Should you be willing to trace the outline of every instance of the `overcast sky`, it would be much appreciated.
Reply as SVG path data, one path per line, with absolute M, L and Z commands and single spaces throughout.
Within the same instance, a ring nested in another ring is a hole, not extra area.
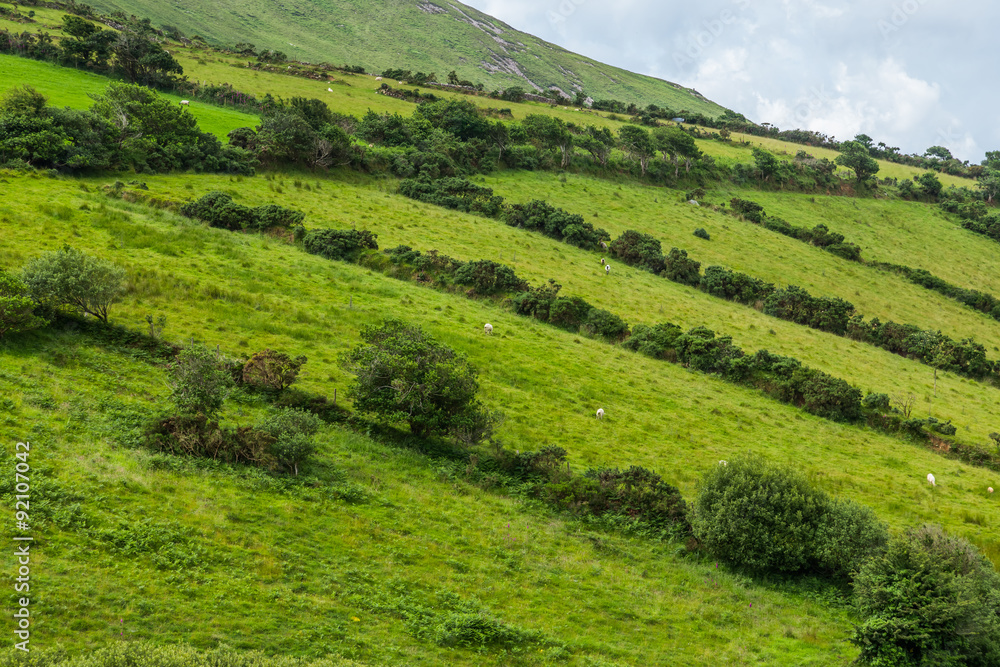
M 979 0 L 951 3 L 935 0 L 687 0 L 463 0 L 517 28 L 599 61 L 683 84 L 759 123 L 769 122 L 783 129 L 800 128 L 820 131 L 844 141 L 861 131 L 906 153 L 922 153 L 932 145 L 945 145 L 958 157 L 978 165 L 987 150 L 1000 150 L 1000 91 L 995 84 L 996 40 L 1000 3 Z

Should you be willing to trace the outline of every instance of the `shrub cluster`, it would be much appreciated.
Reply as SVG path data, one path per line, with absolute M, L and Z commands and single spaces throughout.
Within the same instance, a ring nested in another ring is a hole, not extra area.
M 529 286 L 526 280 L 519 278 L 511 267 L 488 260 L 479 260 L 465 263 L 454 272 L 455 283 L 470 286 L 474 293 L 481 295 L 494 295 L 502 293 L 519 292 L 527 290 Z
M 632 230 L 626 230 L 610 244 L 609 250 L 612 255 L 627 264 L 641 267 L 655 274 L 660 274 L 666 267 L 660 241 L 653 236 Z
M 416 200 L 455 210 L 479 214 L 493 218 L 499 217 L 503 209 L 503 198 L 493 194 L 493 189 L 477 186 L 464 178 L 446 177 L 434 180 L 426 179 L 413 179 L 403 180 L 399 186 L 399 193 Z
M 854 580 L 855 606 L 861 619 L 851 640 L 860 650 L 859 663 L 876 666 L 889 665 L 907 667 L 922 665 L 1000 665 L 1000 578 L 993 566 L 973 545 L 963 539 L 946 535 L 938 526 L 923 526 L 892 542 L 885 551 L 864 563 Z
M 333 260 L 351 261 L 356 259 L 364 249 L 377 250 L 377 234 L 367 230 L 352 230 L 319 229 L 310 231 L 304 235 L 304 247 L 307 252 Z
M 958 342 L 939 331 L 922 330 L 914 325 L 898 324 L 891 321 L 883 323 L 876 317 L 866 322 L 859 316 L 854 316 L 848 323 L 847 336 L 874 345 L 899 355 L 915 359 L 932 366 L 976 379 L 981 379 L 997 373 L 997 362 L 987 359 L 985 347 L 968 337 Z
M 612 341 L 624 340 L 629 334 L 628 324 L 618 316 L 605 310 L 596 308 L 580 297 L 562 297 L 557 295 L 562 286 L 550 279 L 547 284 L 529 288 L 525 291 L 513 296 L 512 301 L 515 312 L 573 331 L 580 331 L 593 335 L 600 336 Z
M 505 209 L 501 218 L 507 225 L 539 232 L 556 239 L 584 249 L 597 249 L 602 242 L 610 241 L 610 235 L 604 230 L 586 222 L 581 215 L 569 213 L 540 200 L 534 200 L 525 204 L 512 204 Z
M 741 456 L 713 467 L 704 477 L 691 513 L 691 523 L 695 536 L 712 555 L 733 565 L 762 573 L 813 573 L 849 577 L 870 558 L 884 550 L 889 538 L 887 527 L 867 508 L 846 500 L 835 500 L 811 485 L 805 477 L 789 468 L 773 464 L 753 454 Z
M 802 288 L 790 284 L 786 289 L 776 289 L 764 299 L 763 310 L 765 314 L 820 330 L 841 335 L 846 333 L 849 320 L 854 313 L 854 305 L 837 297 L 814 297 Z
M 235 203 L 230 195 L 217 191 L 213 191 L 192 202 L 181 205 L 180 212 L 185 216 L 207 222 L 210 226 L 233 231 L 261 232 L 278 229 L 289 229 L 294 230 L 296 238 L 302 238 L 305 232 L 303 227 L 304 213 L 272 204 L 252 208 Z

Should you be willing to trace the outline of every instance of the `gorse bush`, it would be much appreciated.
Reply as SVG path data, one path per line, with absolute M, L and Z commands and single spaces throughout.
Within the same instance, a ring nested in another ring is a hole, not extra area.
M 469 213 L 475 213 L 494 218 L 498 218 L 503 210 L 503 198 L 494 194 L 490 188 L 480 187 L 463 178 L 448 177 L 434 180 L 426 179 L 415 180 L 411 179 L 400 182 L 399 189 L 400 194 L 419 201 Z
M 712 555 L 731 564 L 760 572 L 800 573 L 804 572 L 829 573 L 846 576 L 867 559 L 881 551 L 888 539 L 887 529 L 870 510 L 846 501 L 835 501 L 814 487 L 800 474 L 790 469 L 770 463 L 760 456 L 747 454 L 713 467 L 704 477 L 691 512 L 691 521 L 694 535 Z
M 660 241 L 650 235 L 631 230 L 626 230 L 610 244 L 609 249 L 612 255 L 627 264 L 642 267 L 656 274 L 662 272 L 666 267 Z
M 860 648 L 859 663 L 877 667 L 930 665 L 989 666 L 1000 664 L 1000 578 L 990 562 L 965 540 L 947 535 L 938 527 L 924 526 L 893 541 L 885 552 L 865 562 L 854 581 L 855 605 L 862 622 L 856 626 L 851 641 Z
M 520 292 L 528 289 L 528 283 L 517 276 L 511 267 L 488 260 L 479 260 L 466 263 L 457 269 L 454 275 L 457 284 L 470 286 L 475 293 L 481 295 L 490 295 L 509 292 Z
M 355 260 L 364 249 L 378 250 L 377 234 L 367 230 L 348 230 L 320 229 L 318 230 L 311 230 L 305 234 L 304 241 L 305 250 L 310 253 L 320 255 L 328 259 L 337 260 Z
M 610 241 L 610 235 L 603 229 L 594 227 L 577 214 L 572 214 L 553 206 L 542 200 L 534 200 L 525 204 L 514 204 L 505 208 L 501 218 L 508 225 L 542 233 L 548 236 L 585 249 L 596 250 L 600 243 Z
M 240 371 L 240 378 L 243 383 L 253 387 L 267 390 L 278 391 L 285 389 L 295 382 L 302 367 L 308 359 L 301 355 L 293 358 L 286 354 L 269 349 L 265 349 L 257 352 L 247 360 Z
M 304 231 L 302 226 L 305 214 L 273 204 L 252 208 L 235 203 L 229 195 L 217 191 L 208 193 L 196 201 L 187 203 L 180 207 L 180 214 L 207 222 L 210 226 L 235 231 L 265 231 L 273 229 L 295 229 L 300 237 Z

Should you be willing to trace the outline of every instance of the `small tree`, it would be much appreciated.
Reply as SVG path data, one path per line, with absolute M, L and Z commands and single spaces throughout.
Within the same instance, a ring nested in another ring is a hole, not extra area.
M 457 427 L 473 421 L 473 415 L 481 409 L 475 398 L 478 389 L 477 372 L 462 355 L 430 338 L 418 327 L 396 320 L 387 320 L 383 325 L 364 327 L 361 332 L 363 343 L 342 357 L 345 367 L 358 376 L 349 391 L 356 409 L 388 422 L 406 422 L 414 434 L 420 437 L 451 432 Z
M 200 413 L 210 417 L 221 408 L 233 385 L 232 375 L 225 370 L 219 362 L 216 353 L 203 346 L 198 345 L 185 348 L 177 357 L 170 369 L 171 382 L 173 389 L 171 397 L 180 412 L 193 414 Z
M 280 391 L 294 383 L 301 368 L 308 361 L 305 356 L 298 356 L 293 359 L 289 355 L 269 349 L 264 349 L 254 354 L 246 363 L 243 368 L 242 375 L 243 381 L 247 384 L 259 388 Z
M 841 147 L 842 153 L 834 160 L 837 164 L 851 169 L 855 172 L 857 185 L 861 185 L 878 172 L 880 168 L 878 162 L 869 155 L 869 151 L 863 144 L 856 141 L 848 141 L 843 143 Z
M 21 86 L 13 87 L 4 92 L 0 99 L 0 112 L 16 115 L 25 115 L 36 116 L 41 114 L 47 103 L 47 98 L 29 85 L 23 84 Z
M 33 260 L 24 268 L 22 277 L 31 294 L 37 301 L 55 306 L 69 306 L 94 316 L 107 323 L 109 307 L 120 300 L 125 291 L 125 270 L 109 261 L 88 255 L 74 248 L 65 245 L 62 250 L 45 253 Z
M 619 130 L 619 137 L 622 150 L 628 154 L 629 158 L 639 163 L 642 175 L 645 176 L 649 161 L 655 153 L 653 141 L 648 131 L 638 126 L 632 125 L 624 125 Z
M 15 276 L 0 270 L 0 340 L 6 333 L 16 333 L 41 327 L 46 325 L 48 321 L 34 315 L 35 301 L 30 298 L 28 288 L 21 279 Z
M 278 464 L 297 476 L 299 465 L 305 462 L 315 451 L 314 436 L 322 425 L 322 421 L 315 415 L 307 411 L 291 408 L 286 408 L 268 418 L 257 428 L 275 439 L 270 448 L 270 453 Z

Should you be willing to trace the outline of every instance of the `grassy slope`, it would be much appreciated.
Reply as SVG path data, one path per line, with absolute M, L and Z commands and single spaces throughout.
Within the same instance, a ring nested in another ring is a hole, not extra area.
M 229 0 L 208 5 L 190 0 L 155 2 L 148 0 L 101 0 L 93 5 L 103 11 L 120 10 L 152 19 L 155 25 L 173 25 L 190 35 L 196 33 L 219 45 L 252 42 L 259 47 L 281 50 L 295 58 L 316 62 L 361 64 L 370 72 L 393 67 L 437 73 L 442 81 L 453 68 L 462 78 L 484 83 L 489 90 L 516 85 L 531 89 L 525 78 L 506 72 L 490 73 L 481 63 L 491 52 L 500 58 L 515 60 L 524 75 L 542 89 L 554 84 L 570 93 L 575 83 L 593 97 L 629 100 L 716 115 L 723 111 L 722 107 L 669 82 L 607 66 L 517 30 L 459 2 L 437 3 L 444 13 L 427 13 L 413 0 L 394 0 L 388 3 L 369 0 L 297 0 L 279 5 L 257 0 Z M 492 28 L 474 27 L 474 21 Z
M 447 591 L 474 598 L 506 621 L 542 631 L 573 654 L 569 664 L 589 664 L 586 656 L 626 664 L 668 659 L 690 664 L 846 664 L 853 652 L 841 640 L 850 627 L 846 615 L 780 589 L 768 590 L 704 564 L 691 563 L 649 543 L 594 531 L 441 477 L 432 461 L 332 429 L 322 434 L 320 477 L 335 479 L 334 468 L 373 494 L 368 502 L 352 505 L 324 498 L 324 489 L 280 493 L 220 474 L 158 470 L 144 452 L 115 447 L 116 424 L 105 417 L 123 406 L 163 407 L 167 393 L 162 371 L 87 346 L 71 334 L 43 333 L 3 346 L 0 385 L 13 406 L 2 416 L 4 431 L 32 441 L 34 474 L 75 492 L 91 527 L 147 524 L 154 535 L 177 536 L 175 551 L 198 555 L 201 569 L 157 569 L 144 549 L 128 554 L 106 541 L 85 538 L 80 528 L 35 527 L 44 558 L 37 563 L 40 614 L 36 637 L 76 648 L 101 643 L 121 627 L 131 636 L 250 647 L 300 654 L 333 652 L 385 664 L 509 664 L 500 657 L 439 648 L 413 638 L 393 616 L 372 613 L 349 594 L 365 574 L 380 586 L 430 600 Z M 651 415 L 696 414 L 696 405 L 723 398 L 736 412 L 711 426 L 722 431 L 781 431 L 770 420 L 796 420 L 794 412 L 742 391 L 493 309 L 314 257 L 271 241 L 210 230 L 166 213 L 105 201 L 67 181 L 7 176 L 20 195 L 0 205 L 4 237 L 0 265 L 13 266 L 39 251 L 69 243 L 128 265 L 134 289 L 113 319 L 137 327 L 147 312 L 167 314 L 169 339 L 195 337 L 233 352 L 270 346 L 310 355 L 304 385 L 327 393 L 346 384 L 335 355 L 355 343 L 359 327 L 392 312 L 406 316 L 470 355 L 483 372 L 487 399 L 512 414 L 508 443 L 523 449 L 554 440 L 571 446 L 573 461 L 645 462 L 680 480 L 687 493 L 704 465 L 750 443 L 692 446 L 708 433 L 675 423 L 677 442 L 651 443 Z M 942 517 L 954 525 L 971 506 L 957 484 L 934 497 L 917 484 L 910 490 L 923 506 L 943 505 Z M 607 422 L 598 425 L 590 415 L 596 396 L 616 407 Z M 235 405 L 227 417 L 244 424 L 259 411 L 255 405 Z M 322 192 L 348 198 L 351 188 L 324 178 Z M 637 380 L 608 389 L 600 378 L 624 372 Z M 860 483 L 820 474 L 825 485 L 845 491 Z M 844 444 L 844 429 L 816 421 L 816 428 Z M 485 342 L 478 329 L 486 318 L 496 323 L 499 335 Z M 551 664 L 553 652 L 547 649 L 522 664 Z M 568 431 L 586 431 L 590 440 L 573 447 Z M 863 483 L 903 484 L 899 474 Z M 754 433 L 754 449 L 773 440 L 764 433 Z M 380 214 L 397 215 L 398 206 L 378 206 Z M 537 376 L 552 377 L 552 385 L 538 386 Z M 877 437 L 875 448 L 897 444 Z M 914 450 L 917 462 L 932 455 Z
M 0 69 L 4 77 L 3 90 L 15 82 L 25 82 L 49 98 L 48 104 L 59 107 L 88 108 L 93 102 L 89 96 L 102 93 L 109 83 L 108 78 L 70 68 L 4 54 L 0 54 Z M 224 140 L 227 133 L 236 127 L 257 125 L 259 121 L 257 117 L 233 109 L 195 103 L 189 107 L 203 131 L 212 133 Z M 175 95 L 162 95 L 167 99 L 179 104 L 181 98 Z

